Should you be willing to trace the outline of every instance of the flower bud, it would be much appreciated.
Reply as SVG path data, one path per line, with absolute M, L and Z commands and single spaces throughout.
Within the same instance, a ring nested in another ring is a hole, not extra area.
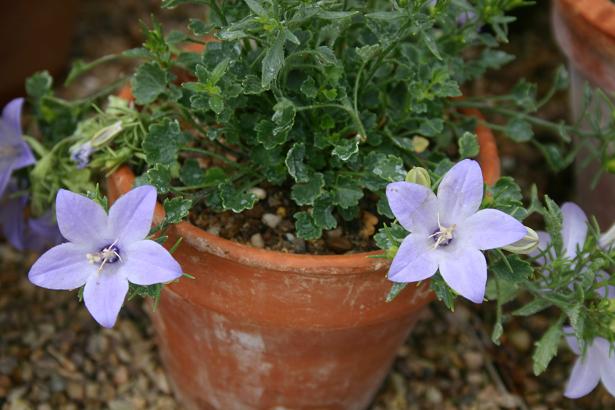
M 510 245 L 503 247 L 504 250 L 514 253 L 519 254 L 529 254 L 537 248 L 539 244 L 539 238 L 536 232 L 532 229 L 526 226 L 527 234 L 520 240 Z
M 385 256 L 389 259 L 393 259 L 397 253 L 399 249 L 397 246 L 393 246 L 385 251 Z
M 605 233 L 601 235 L 599 242 L 600 247 L 604 249 L 609 249 L 610 247 L 615 245 L 615 224 L 613 224 L 609 230 Z
M 409 182 L 417 184 L 422 185 L 428 188 L 431 188 L 431 180 L 428 172 L 425 168 L 419 167 L 413 167 L 407 174 L 405 180 Z
M 121 132 L 123 128 L 121 121 L 118 121 L 113 124 L 109 126 L 103 128 L 98 131 L 91 139 L 91 143 L 94 148 L 100 147 L 104 145 L 108 142 L 114 137 Z
M 422 153 L 423 152 L 428 148 L 429 144 L 429 140 L 421 136 L 414 136 L 412 139 L 412 147 L 414 151 L 418 154 Z

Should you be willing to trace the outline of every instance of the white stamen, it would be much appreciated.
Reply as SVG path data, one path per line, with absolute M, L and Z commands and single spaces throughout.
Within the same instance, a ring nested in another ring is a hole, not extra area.
M 100 264 L 100 265 L 96 273 L 100 273 L 105 265 L 110 259 L 117 258 L 122 263 L 122 258 L 115 248 L 116 245 L 119 240 L 116 240 L 110 245 L 99 252 L 94 254 L 88 253 L 86 255 L 88 262 L 94 264 Z
M 456 224 L 454 224 L 449 227 L 445 227 L 441 225 L 440 220 L 439 214 L 437 215 L 438 223 L 438 231 L 428 237 L 431 238 L 435 238 L 434 250 L 440 246 L 447 243 L 454 238 L 453 234 L 456 228 Z

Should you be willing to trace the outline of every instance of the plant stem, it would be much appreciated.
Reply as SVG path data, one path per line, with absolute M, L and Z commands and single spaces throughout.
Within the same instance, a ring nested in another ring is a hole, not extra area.
M 220 19 L 225 26 L 229 24 L 224 14 L 220 8 L 217 4 L 215 0 L 210 0 L 209 3 L 212 8 L 216 14 Z

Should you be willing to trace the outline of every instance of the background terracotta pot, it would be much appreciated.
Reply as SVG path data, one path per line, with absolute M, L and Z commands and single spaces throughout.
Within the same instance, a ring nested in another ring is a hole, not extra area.
M 615 92 L 615 4 L 608 0 L 553 0 L 552 19 L 555 36 L 558 43 L 568 60 L 571 80 L 570 99 L 573 118 L 578 119 L 581 114 L 584 84 L 588 82 L 595 87 L 599 87 L 610 93 Z M 615 175 L 605 174 L 599 181 L 595 189 L 590 188 L 592 180 L 601 166 L 597 161 L 583 167 L 583 159 L 588 153 L 581 151 L 576 166 L 576 192 L 577 200 L 588 213 L 596 215 L 602 228 L 608 228 L 615 218 Z M 613 115 L 607 104 L 594 104 L 590 109 L 598 112 L 602 111 L 604 122 Z
M 392 303 L 384 302 L 392 284 L 386 279 L 388 260 L 373 257 L 377 252 L 330 256 L 297 255 L 258 249 L 220 238 L 185 222 L 170 230 L 169 245 L 181 236 L 184 241 L 174 255 L 187 273 L 196 276 L 195 280 L 185 279 L 165 287 L 158 310 L 153 316 L 162 358 L 177 396 L 186 408 L 230 410 L 255 409 L 341 409 L 355 410 L 367 407 L 387 374 L 398 349 L 419 317 L 419 310 L 434 298 L 425 281 L 420 287 L 411 285 Z M 485 180 L 493 182 L 499 177 L 499 162 L 493 136 L 487 128 L 478 127 Z M 108 182 L 108 194 L 113 199 L 133 188 L 134 176 L 127 167 L 112 175 Z M 156 220 L 163 218 L 163 208 L 157 205 Z
M 0 46 L 0 55 L 2 55 L 2 64 L 0 64 L 0 103 L 16 96 L 24 95 L 24 80 L 37 71 L 46 69 L 53 73 L 58 73 L 66 67 L 73 35 L 79 2 L 75 0 L 40 0 L 38 1 L 2 1 L 2 12 L 0 16 L 0 36 L 3 40 Z

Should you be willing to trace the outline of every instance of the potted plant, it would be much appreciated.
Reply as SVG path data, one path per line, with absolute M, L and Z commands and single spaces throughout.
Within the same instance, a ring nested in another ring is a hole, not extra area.
M 508 314 L 529 315 L 550 308 L 559 314 L 536 345 L 534 372 L 544 372 L 564 336 L 580 357 L 565 392 L 570 398 L 587 394 L 600 380 L 615 393 L 608 343 L 615 337 L 611 324 L 615 314 L 610 303 L 613 231 L 601 237 L 599 228 L 573 203 L 561 207 L 533 192 L 527 206 L 514 179 L 500 176 L 497 150 L 488 126 L 519 142 L 530 141 L 543 151 L 549 164 L 558 170 L 570 163 L 569 135 L 579 130 L 572 125 L 551 123 L 533 115 L 541 104 L 532 85 L 522 81 L 506 96 L 463 96 L 463 85 L 512 59 L 496 47 L 506 38 L 508 11 L 526 2 L 398 1 L 308 3 L 293 0 L 260 2 L 248 0 L 209 3 L 211 21 L 191 20 L 188 34 L 164 32 L 155 21 L 147 31 L 144 46 L 111 58 L 137 58 L 141 62 L 118 98 L 109 87 L 82 101 L 62 101 L 53 94 L 51 77 L 41 72 L 27 82 L 29 101 L 44 139 L 22 136 L 18 110 L 8 109 L 2 124 L 9 124 L 0 176 L 19 188 L 6 191 L 5 198 L 22 200 L 16 219 L 28 217 L 17 231 L 31 235 L 30 222 L 52 208 L 65 242 L 44 253 L 28 273 L 33 284 L 52 289 L 77 289 L 91 315 L 103 326 L 112 327 L 126 296 L 152 296 L 157 309 L 153 316 L 163 358 L 178 397 L 186 408 L 303 408 L 358 409 L 368 405 L 387 372 L 394 355 L 418 317 L 418 310 L 435 297 L 452 309 L 457 296 L 475 303 L 495 301 L 494 343 L 499 343 Z M 556 131 L 562 142 L 548 145 L 533 138 L 533 125 Z M 531 214 L 543 215 L 548 232 L 536 232 L 521 223 Z M 563 70 L 558 72 L 548 95 L 567 86 Z M 75 65 L 69 80 L 100 62 Z M 483 117 L 476 109 L 505 118 L 505 125 Z M 112 207 L 95 184 L 105 181 Z M 523 305 L 504 313 L 516 295 Z M 596 138 L 612 130 L 606 127 L 587 136 Z M 173 7 L 185 1 L 166 0 L 162 6 Z M 186 50 L 184 43 L 206 46 Z M 217 39 L 205 44 L 205 34 Z
M 608 0 L 586 0 L 580 1 L 558 0 L 553 2 L 552 11 L 552 18 L 555 37 L 568 62 L 571 80 L 570 85 L 570 100 L 572 114 L 576 121 L 582 122 L 586 128 L 594 127 L 598 124 L 606 125 L 613 120 L 612 116 L 613 106 L 610 94 L 615 90 L 615 70 L 613 64 L 615 57 L 613 50 L 615 43 L 615 4 Z M 615 165 L 612 160 L 611 138 L 607 136 L 599 140 L 587 140 L 580 134 L 578 143 L 582 152 L 580 158 L 595 157 L 591 154 L 597 151 L 604 161 L 579 160 L 576 165 L 577 193 L 580 203 L 597 217 L 599 222 L 604 223 L 613 219 L 615 213 L 611 204 L 615 197 Z M 584 90 L 589 87 L 597 87 L 605 92 L 595 94 L 593 99 L 588 100 L 588 95 Z

